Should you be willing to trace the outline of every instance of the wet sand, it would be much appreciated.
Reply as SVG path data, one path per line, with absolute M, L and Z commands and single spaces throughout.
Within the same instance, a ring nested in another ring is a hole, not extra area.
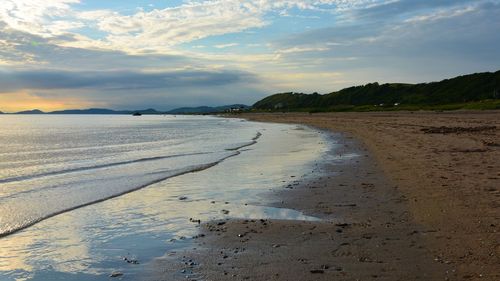
M 356 153 L 361 156 L 342 161 L 333 161 L 316 167 L 317 179 L 270 194 L 276 201 L 275 205 L 300 210 L 324 219 L 320 222 L 240 220 L 220 221 L 203 224 L 194 249 L 168 254 L 153 265 L 154 273 L 147 276 L 146 280 L 397 280 L 500 280 L 500 161 L 500 112 L 401 113 L 262 114 L 249 114 L 242 117 L 257 121 L 306 124 L 342 134 L 342 149 L 331 153 L 343 154 Z

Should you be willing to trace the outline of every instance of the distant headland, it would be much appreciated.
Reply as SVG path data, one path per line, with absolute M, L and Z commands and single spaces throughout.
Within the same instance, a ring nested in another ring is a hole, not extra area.
M 249 109 L 251 107 L 243 104 L 231 104 L 233 105 L 228 105 L 212 107 L 207 106 L 193 107 L 182 107 L 167 111 L 159 111 L 152 108 L 140 110 L 116 110 L 101 108 L 78 109 L 60 110 L 58 111 L 44 112 L 38 109 L 29 110 L 12 113 L 5 113 L 0 111 L 0 114 L 30 114 L 34 115 L 45 114 L 58 115 L 69 114 L 67 115 L 76 114 L 117 115 L 131 115 L 138 112 L 141 115 L 151 115 L 174 114 L 205 114 L 212 113 L 235 112 Z
M 336 92 L 322 95 L 317 93 L 309 94 L 290 92 L 271 95 L 259 101 L 252 106 L 255 111 L 303 111 L 316 112 L 339 111 L 383 111 L 406 110 L 443 110 L 466 109 L 500 109 L 500 71 L 470 74 L 436 82 L 415 84 L 393 83 L 380 84 L 376 82 L 360 86 L 349 87 Z

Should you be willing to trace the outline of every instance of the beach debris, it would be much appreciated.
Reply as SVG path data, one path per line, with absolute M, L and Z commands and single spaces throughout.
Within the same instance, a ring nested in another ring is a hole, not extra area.
M 123 276 L 123 273 L 116 271 L 114 272 L 112 272 L 109 277 L 116 278 L 114 277 L 119 277 Z
M 190 218 L 189 221 L 195 223 L 201 224 L 201 220 L 200 219 L 196 219 Z
M 224 209 L 220 211 L 225 215 L 229 214 L 231 212 L 228 210 Z
M 189 198 L 186 196 L 180 196 L 178 199 L 182 201 L 186 200 Z
M 384 263 L 381 261 L 372 259 L 368 257 L 361 257 L 357 260 L 360 262 L 367 263 Z
M 469 133 L 474 132 L 489 131 L 496 130 L 496 126 L 488 126 L 466 127 L 450 127 L 443 126 L 439 127 L 433 127 L 423 128 L 420 130 L 426 134 L 449 134 L 453 133 L 457 134 L 462 133 Z
M 484 140 L 482 141 L 484 145 L 489 146 L 491 146 L 500 147 L 500 143 L 493 142 L 489 141 L 484 141 Z
M 348 203 L 344 204 L 336 204 L 333 206 L 338 207 L 356 207 L 357 205 L 358 204 L 351 203 Z
M 314 269 L 309 271 L 313 274 L 323 274 L 324 272 L 324 270 L 322 269 Z
M 275 244 L 271 246 L 274 248 L 278 248 L 282 246 L 279 244 Z
M 133 264 L 139 264 L 139 261 L 137 259 L 127 258 L 129 257 L 125 257 L 122 259 L 128 263 Z

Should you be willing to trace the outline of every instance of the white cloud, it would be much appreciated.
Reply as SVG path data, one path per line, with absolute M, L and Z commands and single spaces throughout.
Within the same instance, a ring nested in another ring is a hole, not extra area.
M 277 51 L 277 53 L 282 54 L 298 53 L 309 52 L 320 52 L 330 50 L 330 48 L 324 47 L 291 47 L 293 48 L 282 49 Z
M 433 11 L 430 13 L 419 15 L 412 17 L 404 21 L 406 23 L 411 23 L 415 24 L 425 22 L 430 22 L 450 18 L 461 16 L 467 13 L 473 12 L 477 10 L 477 6 L 471 6 L 459 7 L 452 9 L 441 9 L 437 11 Z
M 221 49 L 225 48 L 234 47 L 240 45 L 237 43 L 229 43 L 227 44 L 222 44 L 214 45 L 215 48 Z
M 189 1 L 179 6 L 162 9 L 154 9 L 147 12 L 141 9 L 133 15 L 126 15 L 110 10 L 77 11 L 74 6 L 81 0 L 4 0 L 0 8 L 0 20 L 6 23 L 10 28 L 48 38 L 53 38 L 70 33 L 71 40 L 58 40 L 54 42 L 63 46 L 120 50 L 130 53 L 171 53 L 174 46 L 211 36 L 240 32 L 255 28 L 260 28 L 270 23 L 265 19 L 265 15 L 270 12 L 282 12 L 286 14 L 286 10 L 294 8 L 305 10 L 320 10 L 326 5 L 331 5 L 332 9 L 340 11 L 386 2 L 388 0 L 262 0 L 258 1 L 242 0 L 211 0 Z M 84 27 L 102 36 L 96 40 L 76 31 L 77 29 Z
M 79 3 L 79 0 L 2 0 L 0 7 L 0 20 L 6 23 L 10 28 L 46 37 L 51 37 L 65 32 L 76 27 L 82 26 L 82 23 L 67 17 L 73 13 L 69 5 Z

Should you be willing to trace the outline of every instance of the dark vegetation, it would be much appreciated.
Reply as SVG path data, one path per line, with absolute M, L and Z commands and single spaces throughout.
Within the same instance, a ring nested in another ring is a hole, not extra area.
M 349 87 L 336 92 L 323 95 L 316 93 L 311 94 L 297 93 L 281 93 L 264 98 L 253 105 L 254 110 L 261 111 L 303 111 L 316 112 L 339 111 L 379 111 L 402 110 L 444 110 L 467 109 L 500 109 L 500 71 L 493 73 L 489 72 L 466 75 L 438 82 L 415 84 L 404 84 L 398 83 L 384 84 L 372 83 L 361 86 Z

